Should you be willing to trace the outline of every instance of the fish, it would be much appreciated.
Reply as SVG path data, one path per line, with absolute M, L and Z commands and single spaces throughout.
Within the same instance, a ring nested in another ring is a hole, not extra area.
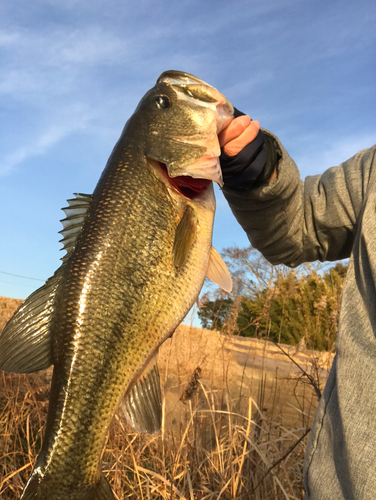
M 159 346 L 171 336 L 197 299 L 206 276 L 227 291 L 231 291 L 231 276 L 219 253 L 211 246 L 215 205 L 213 182 L 223 185 L 219 161 L 220 149 L 217 134 L 233 120 L 233 106 L 218 90 L 191 74 L 170 69 L 161 75 L 153 88 L 146 93 L 125 126 L 92 195 L 76 193 L 64 210 L 62 241 L 66 253 L 58 270 L 19 307 L 0 335 L 0 369 L 9 373 L 28 373 L 53 367 L 48 413 L 42 448 L 30 477 L 21 496 L 21 500 L 114 500 L 114 494 L 100 467 L 101 455 L 110 423 L 119 406 L 136 432 L 159 432 L 162 417 L 161 390 L 156 360 Z

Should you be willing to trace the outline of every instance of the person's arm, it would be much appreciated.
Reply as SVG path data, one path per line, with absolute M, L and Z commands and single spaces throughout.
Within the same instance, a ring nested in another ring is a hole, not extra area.
M 264 129 L 263 134 L 267 137 L 268 145 L 272 144 L 278 157 L 276 169 L 260 181 L 254 180 L 245 185 L 230 188 L 224 183 L 223 192 L 236 218 L 247 234 L 253 246 L 259 250 L 273 264 L 283 263 L 293 267 L 305 262 L 317 260 L 335 260 L 349 257 L 353 243 L 360 214 L 370 175 L 374 175 L 376 147 L 362 151 L 338 167 L 331 168 L 321 175 L 309 177 L 304 181 L 300 180 L 299 172 L 295 164 L 277 138 Z M 226 152 L 226 144 L 221 143 Z M 224 166 L 224 180 L 226 175 Z

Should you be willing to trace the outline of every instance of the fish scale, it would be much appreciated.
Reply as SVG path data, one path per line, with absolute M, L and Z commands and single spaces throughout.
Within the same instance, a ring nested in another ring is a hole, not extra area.
M 196 183 L 184 177 L 184 192 L 169 177 L 190 176 L 190 163 L 194 164 L 193 177 L 201 177 L 200 161 L 210 165 L 210 175 L 217 176 L 214 161 L 208 159 L 212 154 L 218 131 L 232 115 L 232 108 L 219 92 L 187 73 L 170 72 L 162 75 L 153 89 L 146 94 L 125 128 L 111 155 L 92 196 L 78 194 L 66 207 L 62 242 L 67 253 L 59 270 L 21 306 L 0 337 L 0 348 L 22 353 L 8 360 L 0 358 L 0 368 L 7 370 L 32 371 L 54 364 L 48 416 L 42 450 L 22 496 L 22 500 L 107 500 L 114 498 L 111 489 L 100 470 L 100 458 L 110 422 L 120 402 L 126 397 L 125 414 L 135 428 L 155 432 L 161 417 L 159 378 L 157 369 L 146 368 L 163 341 L 170 336 L 195 302 L 207 275 L 229 290 L 231 281 L 223 262 L 211 245 L 215 203 L 212 183 Z M 38 348 L 44 353 L 38 366 L 35 344 L 39 330 L 43 333 Z M 182 88 L 176 82 L 177 74 L 182 79 Z M 185 86 L 192 81 L 189 93 Z
M 65 353 L 64 345 L 69 330 L 75 347 L 65 358 L 66 375 L 52 384 L 52 391 L 61 391 L 61 379 L 69 378 L 73 382 L 65 389 L 65 396 L 56 407 L 51 428 L 52 435 L 60 434 L 55 439 L 55 450 L 63 449 L 61 454 L 50 453 L 50 462 L 45 477 L 59 478 L 63 470 L 75 485 L 95 483 L 98 473 L 98 463 L 109 423 L 117 406 L 123 390 L 166 336 L 165 325 L 167 318 L 171 324 L 171 310 L 170 306 L 163 311 L 163 304 L 173 303 L 180 319 L 182 307 L 185 313 L 192 300 L 192 290 L 187 294 L 181 290 L 186 287 L 185 273 L 176 273 L 171 263 L 172 243 L 176 226 L 170 222 L 178 219 L 179 215 L 174 203 L 165 196 L 166 189 L 149 169 L 145 168 L 141 177 L 139 164 L 122 166 L 125 187 L 121 189 L 119 169 L 111 183 L 112 171 L 103 180 L 118 209 L 114 211 L 111 207 L 103 209 L 99 219 L 94 208 L 89 217 L 90 223 L 82 235 L 74 257 L 69 263 L 65 286 L 77 292 L 73 307 L 67 305 L 65 297 L 56 297 L 59 304 L 56 322 L 64 326 L 62 333 L 58 327 L 55 336 L 64 339 L 62 347 L 58 345 L 57 349 Z M 99 262 L 90 257 L 101 254 L 100 271 L 95 270 L 87 286 L 89 291 L 85 296 L 85 310 L 80 313 L 83 301 L 82 292 L 89 270 L 99 266 Z M 125 211 L 130 208 L 122 194 L 130 190 L 139 194 L 130 214 Z M 87 346 L 91 346 L 90 356 L 86 361 L 87 369 L 95 375 L 88 379 L 86 371 L 76 373 L 75 366 L 81 366 L 89 350 Z M 195 257 L 192 251 L 191 262 L 187 262 L 187 271 L 191 265 L 196 271 L 198 261 L 202 261 L 202 254 Z M 86 453 L 80 457 L 72 438 L 77 437 Z M 135 233 L 139 236 L 134 241 L 131 255 L 128 243 L 130 235 Z M 206 225 L 207 246 L 211 246 L 211 224 Z M 97 341 L 98 332 L 107 332 L 109 345 L 101 339 Z M 96 318 L 94 329 L 87 321 L 94 314 Z M 63 486 L 54 481 L 50 488 L 62 490 Z M 87 427 L 90 442 L 86 442 L 82 435 Z M 81 404 L 83 392 L 88 394 L 84 405 Z M 154 204 L 150 199 L 150 192 L 156 193 Z M 116 230 L 108 231 L 109 219 Z M 103 286 L 102 276 L 106 276 L 106 281 L 110 286 Z M 86 401 L 95 395 L 93 403 L 89 406 Z M 71 416 L 79 416 L 72 427 Z M 110 189 L 114 183 L 118 187 L 115 192 Z M 63 318 L 68 315 L 71 319 L 67 324 Z M 129 178 L 136 180 L 135 185 L 130 185 Z M 202 281 L 206 273 L 202 265 Z M 140 332 L 149 333 L 140 339 Z M 138 176 L 133 175 L 134 168 L 138 170 Z M 132 295 L 128 288 L 138 291 Z M 71 488 L 64 480 L 64 488 Z M 161 290 L 162 281 L 167 285 Z M 193 296 L 197 296 L 197 290 L 193 290 Z M 102 200 L 108 195 L 105 190 Z M 171 244 L 166 246 L 166 238 Z M 112 282 L 117 284 L 114 290 Z

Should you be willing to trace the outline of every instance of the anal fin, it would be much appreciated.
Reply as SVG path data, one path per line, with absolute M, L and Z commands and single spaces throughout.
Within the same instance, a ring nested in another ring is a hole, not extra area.
M 143 433 L 155 433 L 159 431 L 161 427 L 162 417 L 162 402 L 159 373 L 155 356 L 155 361 L 151 369 L 141 376 L 127 394 L 122 403 L 122 409 L 128 424 L 132 426 L 136 432 Z
M 83 496 L 83 500 L 115 500 L 115 498 L 111 488 L 108 482 L 103 473 L 101 474 L 98 481 L 87 494 Z

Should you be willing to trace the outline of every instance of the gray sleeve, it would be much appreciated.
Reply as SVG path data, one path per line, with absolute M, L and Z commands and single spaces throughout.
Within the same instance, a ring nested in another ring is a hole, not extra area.
M 335 260 L 349 257 L 356 232 L 357 222 L 361 211 L 369 180 L 376 162 L 376 146 L 360 152 L 339 166 L 329 169 L 321 175 L 307 177 L 305 181 L 301 181 L 297 167 L 277 138 L 267 131 L 262 131 L 276 140 L 282 152 L 282 156 L 277 169 L 277 176 L 270 184 L 243 191 L 234 191 L 224 188 L 223 192 L 236 218 L 247 234 L 252 244 L 256 248 L 273 264 L 282 263 L 294 267 L 304 262 Z

